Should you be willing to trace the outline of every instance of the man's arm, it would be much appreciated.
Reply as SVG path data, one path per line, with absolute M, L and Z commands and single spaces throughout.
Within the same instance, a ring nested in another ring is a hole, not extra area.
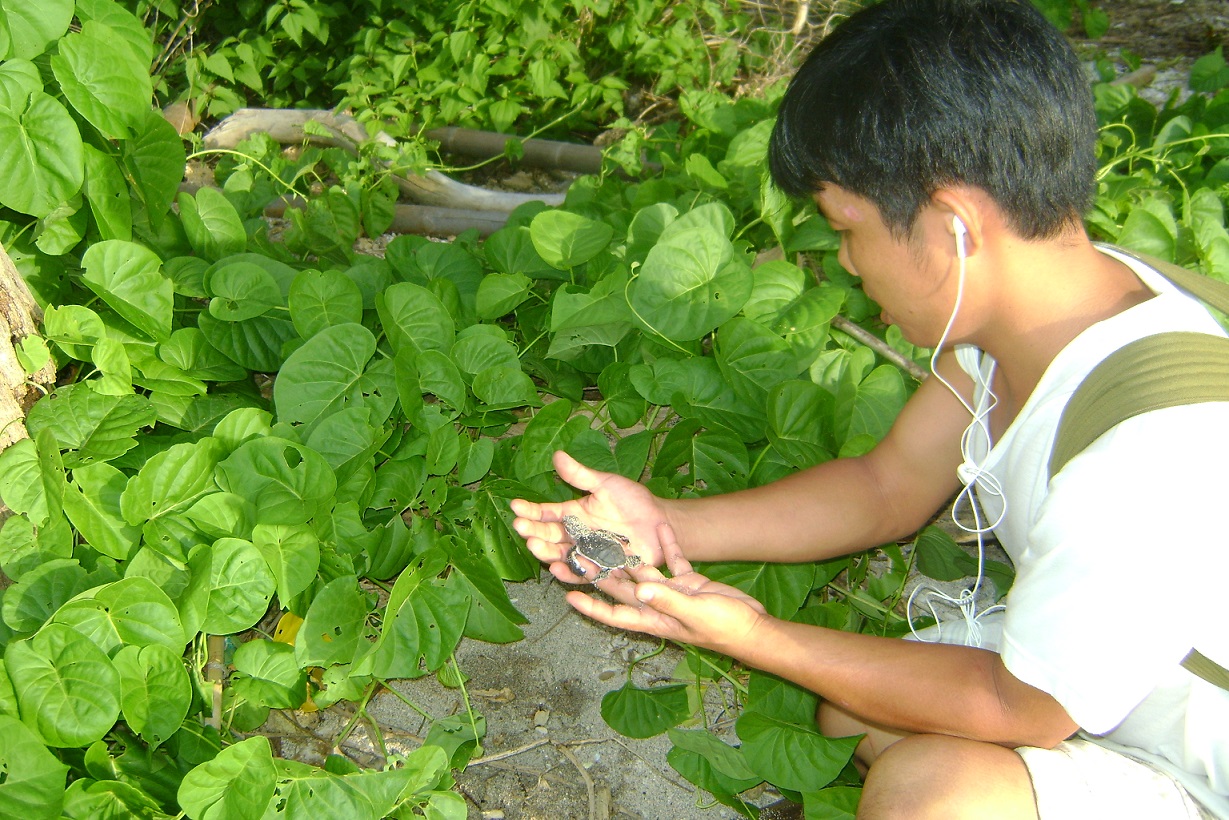
M 1004 666 L 998 653 L 971 647 L 925 643 L 835 631 L 765 617 L 755 630 L 728 651 L 741 662 L 793 681 L 863 720 L 907 732 L 944 734 L 1014 747 L 1024 745 L 1050 748 L 1076 731 L 1078 726 L 1054 697 L 1015 678 Z
M 943 384 L 931 377 L 916 390 L 881 444 L 864 456 L 826 462 L 759 488 L 705 498 L 661 501 L 667 521 L 677 535 L 684 554 L 691 560 L 767 560 L 783 562 L 820 560 L 887 543 L 918 530 L 957 489 L 956 469 L 962 461 L 959 440 L 972 417 Z M 939 372 L 968 398 L 973 382 L 957 365 L 953 353 L 940 357 Z

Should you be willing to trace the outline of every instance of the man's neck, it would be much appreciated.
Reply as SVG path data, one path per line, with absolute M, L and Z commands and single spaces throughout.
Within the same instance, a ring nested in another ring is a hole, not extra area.
M 1029 396 L 1054 357 L 1085 329 L 1149 299 L 1153 294 L 1126 265 L 1096 249 L 1082 234 L 1077 237 L 1059 241 L 1006 243 L 993 255 L 995 284 L 988 290 L 986 321 L 975 342 L 999 363 L 995 390 L 1008 407 L 1013 407 L 1012 416 Z

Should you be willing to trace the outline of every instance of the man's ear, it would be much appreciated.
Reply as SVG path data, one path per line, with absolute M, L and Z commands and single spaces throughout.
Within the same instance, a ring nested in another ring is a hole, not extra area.
M 972 256 L 981 248 L 984 242 L 985 221 L 984 204 L 988 197 L 982 192 L 967 186 L 956 186 L 948 188 L 941 188 L 931 195 L 931 204 L 947 233 L 951 235 L 954 249 L 959 244 L 965 256 Z

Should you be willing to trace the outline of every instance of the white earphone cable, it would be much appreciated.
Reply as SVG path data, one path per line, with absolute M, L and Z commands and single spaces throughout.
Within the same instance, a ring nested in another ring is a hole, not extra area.
M 951 314 L 931 357 L 930 370 L 972 416 L 972 420 L 961 436 L 960 447 L 963 461 L 957 472 L 963 487 L 953 503 L 951 517 L 956 526 L 963 531 L 976 534 L 978 551 L 977 575 L 974 584 L 953 597 L 929 583 L 921 583 L 914 588 L 906 602 L 906 617 L 914 637 L 923 640 L 913 625 L 912 607 L 919 594 L 925 592 L 927 605 L 936 623 L 937 640 L 941 640 L 942 621 L 935 607 L 936 599 L 957 607 L 966 624 L 965 644 L 979 647 L 982 639 L 981 619 L 992 612 L 1001 611 L 1004 607 L 995 605 L 979 613 L 977 601 L 984 577 L 985 555 L 984 535 L 999 525 L 1006 513 L 1006 501 L 1001 484 L 993 474 L 983 466 L 992 441 L 988 417 L 998 401 L 990 386 L 994 372 L 993 363 L 984 375 L 979 368 L 975 377 L 976 385 L 972 404 L 937 371 L 938 358 L 953 328 L 963 300 L 967 270 L 966 231 L 959 217 L 953 217 L 953 223 L 959 267 L 956 298 Z M 1000 512 L 992 523 L 984 523 L 976 496 L 979 492 L 999 498 Z M 973 519 L 971 527 L 962 522 L 959 515 L 962 505 L 967 503 Z M 980 464 L 974 459 L 979 452 L 983 454 Z

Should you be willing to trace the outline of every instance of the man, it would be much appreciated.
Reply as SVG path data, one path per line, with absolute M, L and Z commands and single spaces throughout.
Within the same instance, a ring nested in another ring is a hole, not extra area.
M 1222 502 L 1219 475 L 1229 462 L 1229 403 L 1181 406 L 1137 416 L 1100 438 L 1048 482 L 1046 467 L 1060 412 L 1085 375 L 1105 356 L 1134 339 L 1173 329 L 1223 333 L 1204 308 L 1140 262 L 1090 243 L 1080 220 L 1094 194 L 1096 128 L 1088 82 L 1068 44 L 1028 3 L 1015 0 L 886 0 L 855 14 L 819 45 L 795 77 L 782 103 L 769 154 L 774 181 L 788 193 L 811 196 L 841 238 L 840 261 L 912 343 L 937 349 L 931 370 L 881 444 L 865 456 L 828 462 L 760 488 L 701 499 L 659 500 L 633 481 L 587 469 L 561 452 L 554 461 L 561 477 L 588 495 L 560 505 L 513 501 L 517 530 L 559 579 L 583 582 L 562 560 L 568 547 L 563 515 L 627 535 L 646 565 L 599 585 L 617 604 L 572 591 L 567 598 L 580 612 L 611 625 L 704 646 L 804 686 L 822 696 L 819 724 L 828 735 L 865 734 L 856 756 L 868 768 L 861 817 L 1197 817 L 1229 807 L 1229 695 L 1178 665 L 1192 646 L 1223 664 L 1229 661 L 1229 633 L 1216 602 L 1229 560 L 1214 513 Z M 962 487 L 974 487 L 1018 573 L 1001 624 L 986 647 L 894 640 L 781 622 L 745 594 L 693 572 L 692 560 L 817 561 L 890 542 L 916 531 Z M 1198 563 L 1173 586 L 1158 584 L 1158 570 L 1179 566 L 1180 557 Z

